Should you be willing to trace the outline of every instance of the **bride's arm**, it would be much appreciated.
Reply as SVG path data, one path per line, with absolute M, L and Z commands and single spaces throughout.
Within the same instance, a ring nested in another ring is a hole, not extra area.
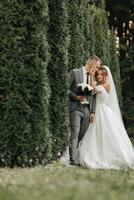
M 111 91 L 110 90 L 110 85 L 106 83 L 105 82 L 102 86 L 104 87 L 107 92 Z
M 101 91 L 100 91 L 95 83 L 94 78 L 93 76 L 90 76 L 90 84 L 93 88 L 96 94 L 101 93 Z M 105 88 L 106 92 L 109 92 L 110 90 L 110 85 L 106 83 L 105 83 L 100 86 L 103 86 Z

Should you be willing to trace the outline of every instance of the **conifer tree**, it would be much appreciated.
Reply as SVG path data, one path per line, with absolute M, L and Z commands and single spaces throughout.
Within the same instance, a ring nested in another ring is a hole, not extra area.
M 85 43 L 84 28 L 85 30 L 85 19 L 84 15 L 85 8 L 84 1 L 82 0 L 70 0 L 69 9 L 69 19 L 70 37 L 69 54 L 69 69 L 78 68 L 79 68 L 83 65 L 85 61 L 85 57 L 86 55 L 84 43 Z
M 92 35 L 94 38 L 93 44 L 94 46 L 94 53 L 100 57 L 104 63 L 104 64 L 109 65 L 110 56 L 109 49 L 109 38 L 108 34 L 109 30 L 107 19 L 107 18 L 106 14 L 104 10 L 96 7 L 95 6 L 91 6 L 92 14 Z
M 43 164 L 49 161 L 51 157 L 51 141 L 49 129 L 48 101 L 50 94 L 50 90 L 46 71 L 49 57 L 48 50 L 47 33 L 46 33 L 48 21 L 48 14 L 47 16 L 48 9 L 46 0 L 26 1 L 20 1 L 16 0 L 8 1 L 6 0 L 1 2 L 0 21 L 1 28 L 0 32 L 1 53 L 0 66 L 0 110 L 0 165 L 6 165 L 11 166 L 15 165 L 24 166 L 31 166 L 39 163 Z
M 49 0 L 49 13 L 50 17 L 49 30 L 49 42 L 51 50 L 50 49 L 51 55 L 51 59 L 49 63 L 48 70 L 49 79 L 52 93 L 51 92 L 50 105 L 50 111 L 51 127 L 50 129 L 52 134 L 53 148 L 53 159 L 57 159 L 62 153 L 65 149 L 65 148 L 68 143 L 69 129 L 68 116 L 68 98 L 67 94 L 68 84 L 68 54 L 69 38 L 68 21 L 67 2 L 64 0 L 56 0 L 58 1 Z

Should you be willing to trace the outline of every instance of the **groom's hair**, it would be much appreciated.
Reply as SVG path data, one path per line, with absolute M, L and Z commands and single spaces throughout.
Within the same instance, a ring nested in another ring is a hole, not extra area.
M 101 60 L 98 56 L 94 55 L 93 55 L 89 57 L 86 63 L 87 64 L 89 64 L 93 61 L 99 61 L 101 66 L 102 62 Z

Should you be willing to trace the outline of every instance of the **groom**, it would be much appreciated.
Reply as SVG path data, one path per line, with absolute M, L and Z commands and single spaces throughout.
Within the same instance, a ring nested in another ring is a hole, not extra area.
M 94 55 L 89 57 L 87 61 L 85 66 L 79 69 L 75 69 L 70 71 L 69 91 L 69 100 L 70 120 L 70 126 L 71 130 L 70 141 L 69 149 L 70 159 L 70 164 L 74 165 L 78 165 L 79 164 L 78 159 L 78 153 L 77 149 L 79 141 L 81 140 L 85 133 L 89 125 L 89 122 L 93 122 L 95 117 L 95 112 L 96 100 L 95 95 L 91 96 L 88 99 L 84 96 L 78 96 L 75 94 L 75 90 L 78 84 L 81 83 L 87 83 L 90 81 L 88 80 L 90 72 L 93 68 L 95 71 L 97 67 L 100 67 L 101 61 L 97 56 Z

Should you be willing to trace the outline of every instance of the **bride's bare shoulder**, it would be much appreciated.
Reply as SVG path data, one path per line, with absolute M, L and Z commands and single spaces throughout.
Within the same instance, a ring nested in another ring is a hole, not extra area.
M 110 85 L 106 83 L 105 82 L 102 86 L 104 87 L 107 92 L 111 91 L 110 90 Z

